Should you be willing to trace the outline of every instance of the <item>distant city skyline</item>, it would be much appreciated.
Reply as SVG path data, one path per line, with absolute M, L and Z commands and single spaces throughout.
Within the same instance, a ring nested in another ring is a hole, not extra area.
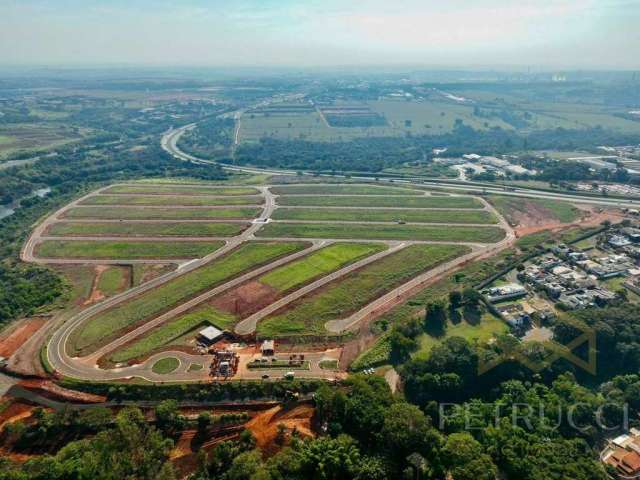
M 640 0 L 449 0 L 445 2 L 430 0 L 363 0 L 348 2 L 337 0 L 237 0 L 233 1 L 199 0 L 170 1 L 166 0 L 6 0 L 0 3 L 0 65 L 96 65 L 100 64 L 149 65 L 313 67 L 344 66 L 397 66 L 406 65 L 444 67 L 523 67 L 569 69 L 640 69 Z

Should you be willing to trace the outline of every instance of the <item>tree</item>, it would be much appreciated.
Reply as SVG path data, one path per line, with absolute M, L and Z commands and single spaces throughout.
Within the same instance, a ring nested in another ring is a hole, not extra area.
M 445 307 L 443 302 L 438 301 L 436 302 L 431 302 L 426 305 L 425 320 L 425 327 L 427 331 L 434 335 L 442 335 L 446 329 L 447 321 L 447 316 Z
M 176 400 L 165 400 L 158 404 L 155 410 L 156 420 L 157 427 L 164 432 L 170 434 L 175 433 L 175 432 L 184 428 L 184 419 L 179 415 L 178 404 Z
M 452 477 L 457 480 L 495 480 L 497 473 L 497 468 L 493 463 L 490 456 L 484 453 L 482 445 L 469 434 L 465 432 L 451 434 L 447 439 L 441 453 L 442 462 L 451 474 Z
M 466 304 L 470 306 L 474 307 L 478 306 L 481 300 L 481 295 L 478 291 L 473 288 L 464 288 L 463 297 Z
M 386 414 L 380 436 L 380 444 L 397 463 L 413 453 L 419 453 L 428 458 L 434 458 L 435 453 L 442 443 L 442 439 L 439 433 L 432 428 L 430 420 L 417 406 L 404 402 L 399 402 L 392 405 Z
M 462 293 L 458 290 L 454 290 L 449 293 L 449 302 L 451 307 L 455 309 L 462 305 L 462 301 L 463 300 Z

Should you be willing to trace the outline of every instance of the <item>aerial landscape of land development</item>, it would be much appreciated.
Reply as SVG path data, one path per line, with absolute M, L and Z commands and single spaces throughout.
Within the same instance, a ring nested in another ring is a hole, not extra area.
M 615 0 L 402 2 L 257 2 L 122 2 L 25 0 L 0 4 L 0 128 L 0 480 L 446 480 L 640 480 L 640 52 L 640 4 Z

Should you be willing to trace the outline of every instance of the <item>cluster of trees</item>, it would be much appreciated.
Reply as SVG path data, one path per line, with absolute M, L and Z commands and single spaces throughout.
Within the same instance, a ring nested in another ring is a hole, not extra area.
M 168 460 L 173 441 L 147 422 L 140 410 L 135 408 L 125 408 L 115 418 L 108 421 L 114 426 L 100 430 L 94 437 L 69 442 L 54 455 L 46 455 L 32 459 L 19 466 L 6 459 L 0 458 L 0 480 L 55 480 L 78 479 L 131 479 L 154 480 L 172 480 L 176 478 L 171 464 Z M 101 419 L 99 425 L 91 424 L 101 429 L 107 417 Z
M 408 135 L 404 137 L 368 137 L 339 142 L 317 142 L 301 140 L 281 140 L 265 138 L 256 143 L 243 144 L 237 149 L 235 161 L 239 164 L 248 164 L 264 167 L 274 167 L 320 171 L 352 171 L 377 172 L 409 162 L 423 161 L 431 157 L 431 149 L 448 146 L 446 155 L 452 157 L 473 151 L 479 154 L 488 155 L 533 149 L 537 150 L 548 149 L 568 150 L 593 147 L 600 145 L 637 143 L 637 136 L 615 132 L 598 127 L 589 129 L 571 130 L 561 128 L 531 132 L 526 135 L 514 131 L 497 128 L 479 131 L 459 121 L 452 132 L 440 135 Z
M 409 359 L 411 354 L 418 348 L 417 337 L 424 332 L 439 338 L 445 334 L 449 320 L 457 322 L 462 321 L 462 316 L 469 320 L 480 318 L 480 306 L 481 296 L 478 291 L 470 287 L 462 291 L 456 290 L 450 292 L 448 305 L 444 300 L 429 301 L 425 307 L 425 314 L 422 320 L 416 317 L 412 317 L 404 321 L 396 323 L 391 330 L 389 339 L 391 347 L 391 355 L 393 363 L 401 363 Z M 459 308 L 464 308 L 464 316 L 458 312 Z
M 232 118 L 222 118 L 212 117 L 198 123 L 197 128 L 188 131 L 181 136 L 179 145 L 181 149 L 191 154 L 202 158 L 211 159 L 228 156 L 230 148 L 234 140 L 233 135 L 235 123 Z
M 10 320 L 22 316 L 32 315 L 37 308 L 52 302 L 64 292 L 64 284 L 60 277 L 47 268 L 33 265 L 13 265 L 0 263 L 0 327 Z

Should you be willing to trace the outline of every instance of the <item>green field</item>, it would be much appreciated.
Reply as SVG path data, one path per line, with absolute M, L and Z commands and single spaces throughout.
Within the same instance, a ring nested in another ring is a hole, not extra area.
M 361 209 L 345 209 L 277 208 L 272 216 L 274 220 L 326 221 L 382 222 L 396 222 L 400 221 L 414 223 L 461 223 L 484 224 L 497 224 L 497 218 L 490 212 L 483 210 L 389 210 Z
M 359 239 L 437 241 L 493 243 L 504 238 L 505 232 L 499 227 L 481 227 L 413 225 L 344 224 L 304 223 L 287 223 L 273 222 L 264 226 L 256 235 L 264 237 L 321 238 L 338 239 Z
M 168 358 L 164 358 L 157 361 L 152 367 L 152 371 L 157 374 L 168 374 L 173 372 L 180 366 L 180 362 L 177 358 L 169 357 Z
M 113 266 L 107 268 L 100 276 L 97 285 L 99 291 L 106 296 L 111 296 L 119 292 L 128 287 L 126 283 L 127 276 L 126 267 Z
M 110 355 L 110 360 L 114 363 L 123 362 L 149 354 L 158 348 L 168 344 L 178 339 L 184 335 L 195 329 L 205 325 L 213 325 L 220 329 L 227 329 L 231 327 L 236 319 L 231 315 L 220 312 L 209 306 L 207 306 L 190 313 L 187 313 L 167 323 L 156 328 L 149 333 L 122 348 L 117 350 Z
M 259 337 L 276 338 L 307 335 L 328 335 L 324 326 L 327 321 L 344 318 L 395 287 L 409 280 L 419 274 L 444 262 L 469 252 L 468 247 L 453 245 L 412 245 L 375 262 L 334 282 L 306 297 L 292 303 L 288 309 L 270 316 L 258 324 L 257 331 Z
M 186 208 L 178 209 L 167 208 L 119 207 L 80 207 L 71 209 L 64 213 L 63 217 L 73 219 L 124 219 L 128 220 L 145 219 L 172 220 L 203 219 L 250 219 L 258 217 L 262 211 L 257 208 L 239 208 L 193 209 Z
M 365 196 L 356 197 L 342 196 L 285 196 L 277 198 L 277 204 L 285 206 L 331 206 L 354 207 L 374 207 L 419 208 L 482 208 L 482 204 L 477 200 L 471 197 L 461 196 L 448 196 L 444 197 L 438 196 L 405 197 Z
M 70 346 L 74 353 L 88 353 L 104 342 L 116 337 L 118 332 L 166 310 L 247 270 L 272 261 L 277 258 L 303 249 L 307 244 L 300 242 L 281 243 L 263 242 L 250 242 L 244 244 L 229 254 L 206 265 L 182 275 L 127 302 L 94 317 L 72 332 Z
M 427 333 L 423 333 L 418 339 L 419 343 L 419 349 L 414 353 L 414 357 L 423 359 L 427 357 L 433 346 L 441 342 L 446 338 L 455 336 L 464 338 L 470 342 L 475 341 L 483 343 L 488 341 L 497 335 L 504 334 L 509 332 L 509 327 L 505 322 L 489 313 L 486 312 L 481 316 L 479 324 L 473 324 L 463 320 L 460 321 L 456 324 L 449 322 L 443 336 L 439 337 L 432 336 Z
M 154 206 L 158 205 L 163 206 L 202 206 L 235 205 L 259 205 L 264 203 L 264 198 L 260 196 L 231 196 L 223 198 L 180 195 L 106 195 L 96 195 L 88 198 L 79 203 L 82 205 L 146 205 Z
M 387 246 L 376 244 L 338 243 L 319 250 L 303 258 L 278 268 L 260 277 L 259 281 L 279 291 L 284 292 L 341 268 L 349 264 L 378 252 L 385 250 Z
M 562 223 L 569 223 L 579 218 L 581 211 L 570 203 L 562 201 L 547 199 L 537 199 L 520 197 L 493 195 L 486 197 L 504 217 L 512 224 L 517 224 L 517 218 L 519 214 L 530 214 L 534 209 L 539 211 Z
M 216 250 L 222 246 L 223 242 L 218 241 L 202 242 L 170 242 L 102 241 L 56 240 L 50 240 L 39 244 L 36 248 L 37 255 L 43 258 L 76 258 L 99 259 L 171 259 L 176 258 L 181 259 L 200 258 Z
M 197 185 L 162 185 L 158 184 L 154 185 L 144 184 L 139 185 L 119 185 L 113 186 L 103 191 L 103 193 L 112 194 L 161 194 L 202 195 L 210 194 L 211 195 L 256 195 L 260 193 L 257 189 L 246 187 L 224 187 Z
M 248 224 L 234 223 L 55 223 L 48 231 L 48 235 L 68 236 L 72 235 L 83 236 L 102 236 L 106 235 L 141 236 L 236 236 L 248 227 Z
M 406 188 L 382 186 L 370 185 L 287 185 L 269 188 L 271 192 L 277 195 L 294 195 L 298 194 L 309 195 L 399 195 L 424 195 L 424 191 L 417 190 Z

